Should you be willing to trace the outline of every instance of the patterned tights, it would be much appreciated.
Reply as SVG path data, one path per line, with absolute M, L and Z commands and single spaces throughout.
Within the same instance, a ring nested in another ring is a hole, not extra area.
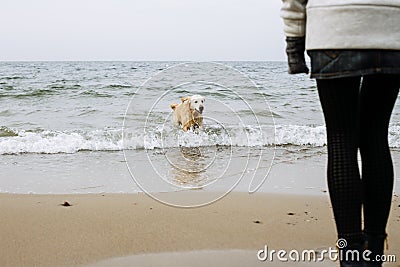
M 360 77 L 355 77 L 332 79 L 317 79 L 318 92 L 325 119 L 327 134 L 328 162 L 327 172 L 329 192 L 339 238 L 353 239 L 354 243 L 362 237 L 362 211 L 364 218 L 364 230 L 370 233 L 384 234 L 390 210 L 393 186 L 393 166 L 388 143 L 388 127 L 393 107 L 397 97 L 400 85 L 400 75 L 377 74 Z M 361 156 L 361 175 L 359 169 L 357 157 L 358 148 Z

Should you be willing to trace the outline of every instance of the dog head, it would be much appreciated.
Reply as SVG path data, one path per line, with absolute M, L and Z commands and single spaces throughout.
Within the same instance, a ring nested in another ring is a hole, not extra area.
M 189 105 L 190 109 L 196 111 L 201 114 L 202 114 L 203 110 L 204 110 L 204 106 L 205 98 L 203 96 L 197 95 L 193 95 L 188 99 L 189 103 Z

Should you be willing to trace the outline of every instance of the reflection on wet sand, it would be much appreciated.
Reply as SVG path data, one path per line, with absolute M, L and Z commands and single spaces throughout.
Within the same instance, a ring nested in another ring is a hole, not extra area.
M 196 189 L 200 189 L 206 184 L 208 180 L 208 176 L 206 172 L 208 163 L 209 156 L 207 152 L 204 148 L 194 147 L 181 147 L 170 151 L 169 150 L 166 156 L 170 164 L 170 173 L 169 177 L 172 183 L 182 187 Z
M 183 188 L 200 189 L 210 183 L 216 178 L 215 173 L 211 176 L 207 171 L 214 163 L 217 151 L 214 147 L 180 147 L 175 149 L 170 149 L 165 155 L 170 165 L 169 175 L 168 175 L 172 183 Z

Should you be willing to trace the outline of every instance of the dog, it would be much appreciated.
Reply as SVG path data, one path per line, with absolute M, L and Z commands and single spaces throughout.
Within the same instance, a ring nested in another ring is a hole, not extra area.
M 204 108 L 205 97 L 198 95 L 194 95 L 190 97 L 185 97 L 181 98 L 182 103 L 178 104 L 174 103 L 170 105 L 173 111 L 173 121 L 176 126 L 180 126 L 183 130 L 183 131 L 187 131 L 191 128 L 201 128 L 203 124 L 203 119 L 202 115 Z

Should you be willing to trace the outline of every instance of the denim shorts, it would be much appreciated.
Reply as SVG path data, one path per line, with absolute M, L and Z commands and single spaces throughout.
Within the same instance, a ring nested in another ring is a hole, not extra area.
M 374 74 L 400 74 L 400 50 L 309 50 L 307 52 L 311 59 L 311 78 L 321 79 L 344 78 L 342 77 L 360 76 Z

